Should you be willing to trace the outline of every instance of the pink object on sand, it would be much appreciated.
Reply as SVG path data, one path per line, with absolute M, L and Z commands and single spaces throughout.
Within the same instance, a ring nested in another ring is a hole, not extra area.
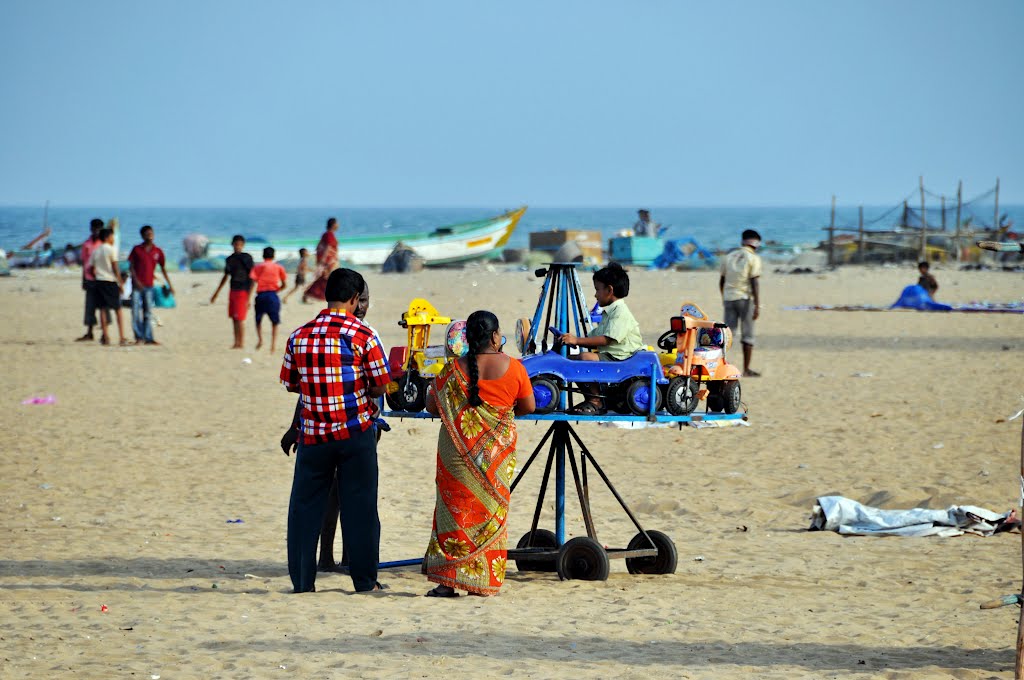
M 48 405 L 57 403 L 56 396 L 51 394 L 44 397 L 33 397 L 26 399 L 21 402 L 22 405 Z

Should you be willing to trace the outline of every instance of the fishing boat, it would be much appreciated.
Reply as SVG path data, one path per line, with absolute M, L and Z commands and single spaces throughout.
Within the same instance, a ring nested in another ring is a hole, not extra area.
M 339 236 L 338 241 L 340 263 L 359 266 L 381 266 L 399 243 L 413 251 L 428 266 L 437 266 L 495 257 L 501 253 L 526 209 L 522 207 L 488 219 L 440 227 L 428 231 L 398 234 L 363 236 Z M 300 248 L 305 248 L 311 253 L 315 251 L 319 236 L 311 239 L 269 239 L 246 235 L 246 250 L 256 253 L 268 246 L 274 247 L 276 258 L 280 260 L 297 259 Z M 201 264 L 226 257 L 233 252 L 230 239 L 210 239 L 202 256 L 193 260 L 193 269 L 207 268 Z

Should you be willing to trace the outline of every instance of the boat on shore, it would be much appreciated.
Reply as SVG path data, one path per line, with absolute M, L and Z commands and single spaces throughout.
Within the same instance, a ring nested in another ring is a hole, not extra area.
M 341 264 L 359 266 L 382 266 L 392 252 L 399 244 L 411 250 L 428 266 L 440 266 L 499 256 L 526 210 L 525 206 L 494 217 L 477 221 L 439 227 L 429 231 L 382 235 L 358 236 L 338 236 L 338 254 Z M 277 260 L 298 260 L 300 248 L 305 248 L 311 253 L 315 252 L 320 234 L 313 238 L 270 239 L 246 235 L 246 250 L 256 254 L 267 246 L 274 247 Z M 203 252 L 191 262 L 193 270 L 223 268 L 222 260 L 234 251 L 229 238 L 209 238 Z

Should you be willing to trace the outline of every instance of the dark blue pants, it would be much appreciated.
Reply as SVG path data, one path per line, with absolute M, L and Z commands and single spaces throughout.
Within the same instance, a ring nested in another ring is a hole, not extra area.
M 345 548 L 348 552 L 350 574 L 356 591 L 371 591 L 376 584 L 379 555 L 380 526 L 377 509 L 378 472 L 375 429 L 370 429 L 349 439 L 318 445 L 298 445 L 288 516 L 287 548 L 289 573 L 295 592 L 313 591 L 317 572 L 317 548 L 324 512 L 332 481 L 336 476 L 339 493 L 340 518 Z

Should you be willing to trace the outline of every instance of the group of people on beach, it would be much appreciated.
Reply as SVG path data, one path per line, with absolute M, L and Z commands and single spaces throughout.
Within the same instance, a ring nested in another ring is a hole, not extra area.
M 84 342 L 95 340 L 94 327 L 100 326 L 100 344 L 111 345 L 109 329 L 112 317 L 116 318 L 119 345 L 127 345 L 122 312 L 122 301 L 126 286 L 130 286 L 131 322 L 135 344 L 158 345 L 153 333 L 155 300 L 156 268 L 160 268 L 169 293 L 173 295 L 173 286 L 167 273 L 165 253 L 154 243 L 154 231 L 152 226 L 146 224 L 139 229 L 142 242 L 133 247 L 128 257 L 128 277 L 123 275 L 115 245 L 115 232 L 112 224 L 106 224 L 99 217 L 90 221 L 90 236 L 80 247 L 82 266 L 82 288 L 84 292 L 84 324 L 87 331 L 75 341 Z
M 270 319 L 271 327 L 270 353 L 276 352 L 278 327 L 281 323 L 280 314 L 281 305 L 299 290 L 303 290 L 301 298 L 304 304 L 311 299 L 325 300 L 327 279 L 338 266 L 338 242 L 335 234 L 339 227 L 336 217 L 330 217 L 316 250 L 316 274 L 312 284 L 306 287 L 306 279 L 309 272 L 307 248 L 300 248 L 293 288 L 282 299 L 280 295 L 287 287 L 287 272 L 275 259 L 276 251 L 271 247 L 263 248 L 262 263 L 255 263 L 251 255 L 245 252 L 245 237 L 239 234 L 232 238 L 233 253 L 226 258 L 223 277 L 209 300 L 213 305 L 224 285 L 229 282 L 228 315 L 232 321 L 234 340 L 231 349 L 242 349 L 244 345 L 244 326 L 251 300 L 254 311 L 257 337 L 256 351 L 263 346 L 262 321 L 264 315 Z M 251 297 L 255 286 L 255 298 Z
M 288 391 L 299 394 L 292 422 L 281 441 L 285 454 L 296 453 L 288 516 L 287 548 L 289 573 L 295 593 L 315 591 L 317 571 L 336 571 L 332 544 L 339 515 L 342 529 L 343 561 L 357 592 L 377 592 L 387 589 L 378 579 L 380 525 L 377 504 L 377 445 L 385 425 L 379 418 L 379 401 L 391 381 L 387 357 L 378 334 L 363 321 L 369 305 L 369 287 L 360 273 L 342 267 L 328 274 L 323 288 L 327 307 L 288 337 L 279 378 Z M 504 354 L 505 339 L 497 316 L 480 309 L 469 315 L 465 327 L 466 354 L 448 363 L 427 387 L 426 410 L 443 422 L 438 433 L 435 508 L 422 571 L 435 586 L 425 594 L 430 597 L 459 597 L 460 591 L 481 596 L 498 594 L 505 578 L 510 490 L 516 464 L 516 416 L 530 413 L 536 408 L 531 383 L 522 362 Z M 644 348 L 640 328 L 625 301 L 629 293 L 629 273 L 613 262 L 593 274 L 594 295 L 603 312 L 601 321 L 585 337 L 563 332 L 557 341 L 584 351 L 571 356 L 582 361 L 622 361 Z M 745 375 L 758 376 L 749 366 L 760 303 L 760 236 L 753 230 L 744 231 L 742 247 L 730 253 L 722 267 L 720 284 L 727 317 L 741 325 Z M 585 399 L 572 413 L 590 416 L 607 412 L 599 385 L 580 385 Z

